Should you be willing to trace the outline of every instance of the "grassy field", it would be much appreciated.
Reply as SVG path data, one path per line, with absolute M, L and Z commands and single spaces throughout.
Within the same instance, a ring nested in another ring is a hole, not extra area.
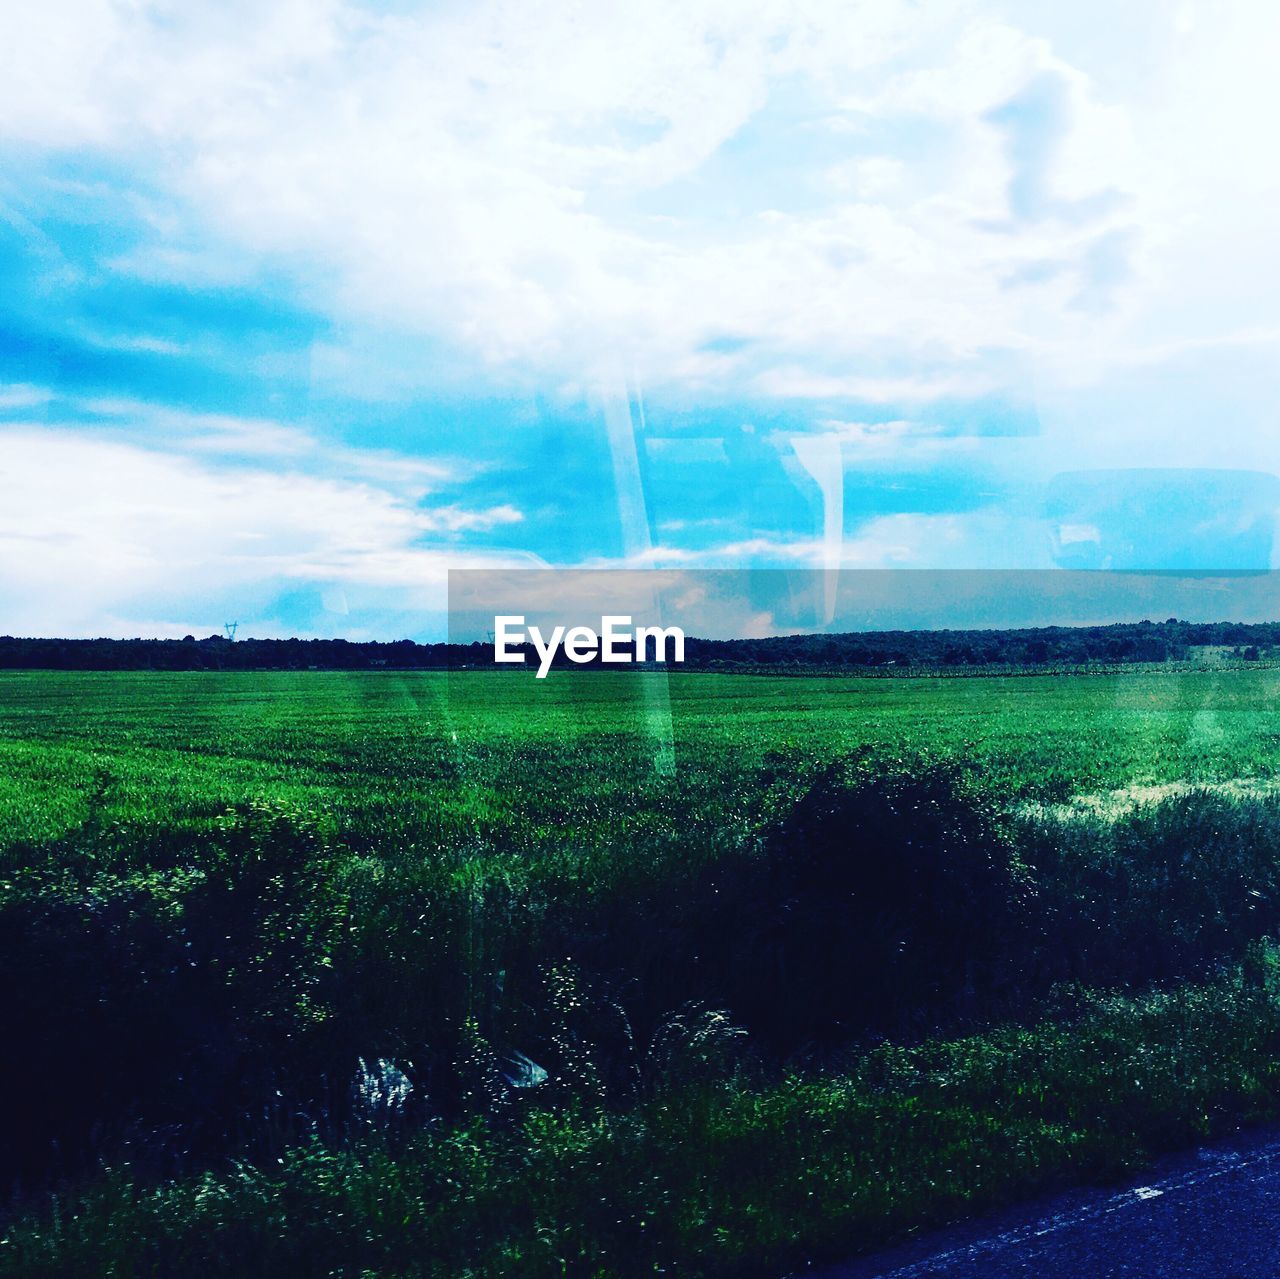
M 0 1085 L 16 1134 L 4 1173 L 16 1188 L 0 1249 L 0 1275 L 475 1275 L 780 1274 L 786 1266 L 870 1247 L 908 1229 L 1050 1185 L 1115 1172 L 1164 1147 L 1276 1114 L 1280 1103 L 1280 985 L 1272 939 L 1280 937 L 1279 671 L 1244 670 L 914 679 L 579 672 L 540 680 L 498 673 L 0 673 L 0 1034 L 13 1046 Z
M 1051 799 L 1151 783 L 1269 777 L 1280 755 L 1280 670 L 1265 669 L 1202 673 L 940 679 L 829 678 L 577 673 L 536 683 L 520 675 L 478 673 L 0 673 L 0 844 L 56 840 L 94 817 L 119 822 L 197 823 L 248 797 L 325 807 L 348 833 L 386 832 L 385 821 L 427 840 L 511 831 L 522 847 L 559 853 L 567 841 L 613 840 L 640 812 L 675 831 L 708 805 L 718 826 L 744 803 L 758 809 L 762 772 L 781 782 L 804 780 L 814 768 L 864 744 L 967 754 L 1000 792 Z M 667 712 L 675 747 L 675 778 L 657 775 L 652 763 Z

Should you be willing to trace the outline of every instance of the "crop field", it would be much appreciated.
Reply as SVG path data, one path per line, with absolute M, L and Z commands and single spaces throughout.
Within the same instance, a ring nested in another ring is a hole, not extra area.
M 1262 668 L 943 678 L 557 672 L 545 681 L 497 672 L 0 672 L 0 1090 L 9 1131 L 0 1275 L 768 1275 L 877 1246 L 909 1230 L 1050 1187 L 1116 1174 L 1157 1151 L 1280 1112 L 1280 671 Z
M 802 781 L 825 763 L 865 745 L 963 755 L 981 765 L 985 784 L 1003 795 L 1055 800 L 1152 784 L 1270 778 L 1280 757 L 1280 670 L 1263 669 L 1167 674 L 911 679 L 576 673 L 536 683 L 519 673 L 0 673 L 0 843 L 62 839 L 87 821 L 199 823 L 248 798 L 319 806 L 355 838 L 463 839 L 478 836 L 550 854 L 628 836 L 631 821 L 675 837 L 697 819 L 721 828 L 757 812 L 769 787 Z M 665 732 L 674 742 L 674 767 L 664 776 L 653 764 Z

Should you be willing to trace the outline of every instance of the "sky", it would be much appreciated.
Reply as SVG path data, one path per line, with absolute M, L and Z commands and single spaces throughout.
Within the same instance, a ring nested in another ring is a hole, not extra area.
M 0 4 L 0 632 L 30 635 L 205 635 L 236 619 L 243 634 L 439 638 L 450 568 L 1275 568 L 1280 250 L 1276 242 L 1279 7 L 1262 0 L 915 0 L 651 0 L 647 3 L 346 3 L 328 0 L 12 0 Z

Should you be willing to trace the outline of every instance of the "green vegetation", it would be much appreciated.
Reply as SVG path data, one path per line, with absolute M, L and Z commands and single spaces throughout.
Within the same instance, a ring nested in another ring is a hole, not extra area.
M 755 639 L 706 640 L 689 635 L 684 666 L 722 669 L 977 668 L 1121 665 L 1178 662 L 1201 664 L 1275 662 L 1280 651 L 1280 623 L 1190 622 L 1171 618 L 1165 621 L 1008 629 L 885 631 L 795 634 Z M 207 671 L 287 670 L 418 670 L 492 666 L 493 646 L 486 643 L 351 642 L 344 639 L 231 639 L 216 633 L 201 639 L 47 639 L 0 636 L 0 669 Z M 523 646 L 527 661 L 538 661 L 532 645 Z M 562 654 L 555 665 L 573 669 Z
M 1280 792 L 1271 788 L 1280 739 L 1270 720 L 1280 672 L 1262 668 L 1186 673 L 893 680 L 583 672 L 545 680 L 487 673 L 0 673 L 0 1020 L 11 1198 L 0 1275 L 760 1275 L 875 1245 L 904 1230 L 1070 1180 L 1116 1173 L 1158 1150 L 1280 1112 Z

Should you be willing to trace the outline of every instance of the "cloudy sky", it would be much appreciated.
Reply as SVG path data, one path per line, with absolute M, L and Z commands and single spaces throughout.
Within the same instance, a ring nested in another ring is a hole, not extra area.
M 1279 252 L 1276 246 L 1279 7 L 1264 0 L 718 0 L 358 4 L 310 0 L 0 0 L 0 630 L 16 634 L 203 634 L 236 617 L 248 634 L 440 635 L 447 568 L 497 565 L 1265 568 L 1275 562 Z

